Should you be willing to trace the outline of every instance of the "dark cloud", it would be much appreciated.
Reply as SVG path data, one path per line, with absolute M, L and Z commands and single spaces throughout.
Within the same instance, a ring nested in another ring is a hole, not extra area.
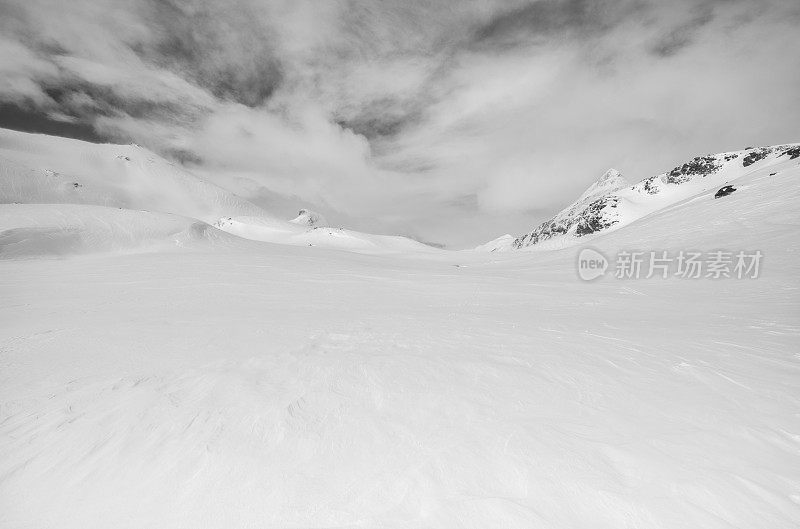
M 399 99 L 384 98 L 366 103 L 353 114 L 348 116 L 342 116 L 336 119 L 337 124 L 371 140 L 386 140 L 397 136 L 403 132 L 406 128 L 419 123 L 422 118 L 422 106 L 415 102 Z
M 673 56 L 692 44 L 700 29 L 711 23 L 715 19 L 713 7 L 707 5 L 695 10 L 695 15 L 690 19 L 682 22 L 676 27 L 659 38 L 656 43 L 651 46 L 648 51 L 653 55 L 664 58 Z
M 367 113 L 348 119 L 338 119 L 334 122 L 340 126 L 372 140 L 383 139 L 393 137 L 399 134 L 409 121 L 403 116 L 379 115 Z
M 499 13 L 486 23 L 478 27 L 474 33 L 473 44 L 477 46 L 492 47 L 505 47 L 579 34 L 583 37 L 610 29 L 617 21 L 614 16 L 624 2 L 615 2 L 608 0 L 539 0 L 508 11 Z
M 196 111 L 176 101 L 156 100 L 141 96 L 133 96 L 120 93 L 112 87 L 82 82 L 66 83 L 60 86 L 46 89 L 46 93 L 51 97 L 61 111 L 77 119 L 89 122 L 95 117 L 106 116 L 126 116 L 136 119 L 156 119 L 160 121 L 171 121 L 176 123 L 187 122 L 195 119 Z
M 262 14 L 254 10 L 245 2 L 235 2 L 231 5 L 198 1 L 148 0 L 144 16 L 153 29 L 156 41 L 137 46 L 133 49 L 147 61 L 180 73 L 219 98 L 236 102 L 251 107 L 263 105 L 280 85 L 283 79 L 282 65 L 276 56 L 271 27 L 265 22 Z
M 263 10 L 259 11 L 247 0 L 236 0 L 226 3 L 203 0 L 144 0 L 133 2 L 110 0 L 101 5 L 79 0 L 65 10 L 63 32 L 58 28 L 59 10 L 54 8 L 50 17 L 45 4 L 34 0 L 27 2 L 0 2 L 0 36 L 11 37 L 41 60 L 57 65 L 62 58 L 79 58 L 124 68 L 132 59 L 138 58 L 142 65 L 156 71 L 170 72 L 207 91 L 221 101 L 230 101 L 253 107 L 264 105 L 281 85 L 284 77 L 283 66 L 277 56 L 271 22 Z M 65 90 L 73 90 L 76 83 L 92 84 L 93 80 L 58 67 L 65 76 L 60 82 Z M 121 109 L 130 115 L 146 113 L 146 109 Z M 47 88 L 52 87 L 52 80 L 33 79 Z M 119 90 L 119 97 L 124 100 L 130 96 L 125 90 Z M 105 83 L 104 89 L 116 89 L 115 82 Z M 113 98 L 104 93 L 102 99 L 114 104 Z M 128 102 L 129 106 L 137 106 L 142 102 Z M 81 90 L 88 92 L 87 86 L 80 86 Z
M 176 161 L 179 163 L 187 165 L 199 165 L 203 163 L 203 159 L 198 153 L 185 149 L 170 149 L 162 153 L 167 157 Z
M 479 199 L 477 193 L 470 193 L 458 196 L 448 201 L 447 205 L 454 208 L 472 212 L 477 212 L 479 209 Z
M 58 119 L 46 113 L 33 108 L 20 106 L 10 103 L 0 103 L 0 127 L 25 132 L 45 134 L 73 138 L 96 143 L 103 143 L 107 139 L 96 132 L 91 124 L 62 118 Z

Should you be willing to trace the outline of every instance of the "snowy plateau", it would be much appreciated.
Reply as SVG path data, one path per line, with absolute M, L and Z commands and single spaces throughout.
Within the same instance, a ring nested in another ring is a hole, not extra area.
M 477 250 L 445 251 L 401 237 L 367 234 L 331 225 L 310 210 L 286 221 L 139 146 L 106 145 L 0 130 L 0 528 L 167 528 L 655 528 L 800 528 L 800 146 L 784 145 L 697 157 L 665 173 L 632 184 L 612 170 L 569 207 L 525 236 L 504 236 Z M 586 243 L 606 257 L 623 250 L 760 251 L 764 257 L 757 279 L 618 279 L 611 273 L 590 282 L 578 278 L 575 258 Z M 717 200 L 713 195 L 726 184 L 737 190 Z

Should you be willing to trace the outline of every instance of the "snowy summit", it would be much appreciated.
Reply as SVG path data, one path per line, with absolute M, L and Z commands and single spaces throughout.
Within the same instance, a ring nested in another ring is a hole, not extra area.
M 607 171 L 595 182 L 576 200 L 576 204 L 586 201 L 590 201 L 603 195 L 617 191 L 630 185 L 618 170 L 612 168 Z

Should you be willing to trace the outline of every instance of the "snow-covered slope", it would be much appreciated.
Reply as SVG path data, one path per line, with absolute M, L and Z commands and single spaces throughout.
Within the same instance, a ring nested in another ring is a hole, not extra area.
M 765 255 L 765 267 L 775 266 L 779 270 L 800 270 L 795 254 L 800 242 L 791 240 L 800 225 L 800 165 L 800 158 L 788 163 L 764 168 L 739 177 L 735 182 L 736 192 L 717 200 L 712 192 L 704 193 L 659 209 L 620 230 L 616 230 L 592 240 L 590 245 L 612 255 L 619 250 L 645 249 L 678 251 L 695 249 L 736 251 L 743 250 L 761 250 Z M 729 283 L 728 287 L 735 288 L 735 284 Z M 578 251 L 574 248 L 566 251 Z
M 432 251 L 430 247 L 405 238 L 366 234 L 338 228 L 324 228 L 328 222 L 318 213 L 303 209 L 294 220 L 281 220 L 244 199 L 191 173 L 147 150 L 135 145 L 99 145 L 75 140 L 0 129 L 0 204 L 69 204 L 102 206 L 110 208 L 163 213 L 198 220 L 240 237 L 272 243 L 324 247 L 367 252 Z M 5 216 L 5 230 L 16 230 L 14 237 L 20 236 L 23 230 L 37 230 L 40 235 L 48 233 L 54 238 L 56 232 L 51 231 L 53 219 L 69 211 L 69 218 L 91 231 L 99 226 L 97 209 L 56 208 L 51 212 L 43 207 L 28 210 L 25 226 L 14 226 L 12 217 Z M 135 224 L 130 229 L 135 232 L 146 225 L 145 232 L 172 233 L 176 219 L 167 215 L 151 215 L 148 220 L 141 220 L 146 216 L 118 213 L 109 222 L 117 228 L 106 234 L 114 241 L 110 246 L 126 247 L 134 242 L 119 236 L 124 230 L 121 220 L 124 215 Z M 67 243 L 65 237 L 75 230 L 65 224 L 59 237 L 63 244 L 94 247 L 96 243 L 76 242 Z M 164 226 L 156 228 L 159 219 L 164 220 Z M 38 228 L 34 215 L 41 215 Z M 97 248 L 105 246 L 97 242 Z
M 225 215 L 245 215 L 269 217 L 266 211 L 222 188 L 203 180 L 143 148 L 133 145 L 99 145 L 76 140 L 0 129 L 0 203 L 57 203 L 88 204 L 139 210 L 155 211 L 190 217 L 210 223 Z
M 135 145 L 99 145 L 75 140 L 0 129 L 0 204 L 67 204 L 90 205 L 169 214 L 198 220 L 240 237 L 281 244 L 315 246 L 367 252 L 432 251 L 430 247 L 406 238 L 374 235 L 336 228 L 323 228 L 328 223 L 320 214 L 302 209 L 296 218 L 288 221 L 280 219 L 240 197 L 191 173 L 147 150 Z M 152 215 L 148 221 L 141 221 L 143 216 L 130 215 L 135 231 L 147 224 L 146 230 L 170 234 L 176 219 L 166 220 L 162 228 L 155 228 L 156 219 L 171 219 L 167 216 Z M 69 209 L 72 220 L 97 228 L 97 209 Z M 40 228 L 49 230 L 54 217 L 64 213 L 64 208 L 56 208 L 51 214 L 44 208 L 30 209 L 29 218 L 41 214 Z M 118 228 L 106 234 L 122 248 L 132 242 L 117 237 L 125 230 L 117 221 L 127 214 L 118 213 L 110 223 Z M 33 230 L 38 222 L 31 220 L 24 226 L 14 226 L 11 217 L 6 217 L 5 230 Z M 59 237 L 63 239 L 73 229 L 66 226 Z M 85 213 L 86 219 L 76 220 Z
M 314 226 L 293 222 L 280 224 L 257 217 L 226 217 L 219 220 L 213 225 L 223 231 L 251 240 L 284 244 L 321 247 L 371 253 L 395 252 L 440 252 L 443 251 L 405 237 L 368 234 L 341 228 Z
M 751 174 L 771 173 L 800 164 L 800 144 L 773 146 L 697 157 L 666 173 L 645 179 L 630 187 L 626 186 L 618 172 L 611 171 L 583 194 L 581 198 L 532 231 L 516 239 L 512 248 L 526 248 L 549 249 L 575 245 L 590 239 L 594 236 L 620 228 L 660 210 L 696 196 L 714 192 L 722 186 Z
M 164 251 L 177 247 L 185 248 L 202 244 L 233 244 L 237 238 L 222 232 L 203 222 L 170 214 L 86 205 L 58 204 L 0 204 L 0 259 L 43 257 L 63 257 L 82 254 L 105 253 L 127 253 L 147 251 Z
M 512 248 L 516 238 L 512 235 L 506 234 L 480 246 L 475 247 L 475 251 L 484 252 L 506 251 Z

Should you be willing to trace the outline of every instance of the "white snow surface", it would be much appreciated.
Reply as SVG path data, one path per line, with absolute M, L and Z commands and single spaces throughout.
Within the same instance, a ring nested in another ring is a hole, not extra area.
M 0 204 L 0 259 L 43 257 L 65 257 L 73 255 L 100 253 L 136 253 L 150 251 L 166 251 L 176 247 L 183 247 L 195 244 L 237 244 L 239 239 L 200 221 L 170 214 L 82 205 L 64 204 Z
M 218 220 L 214 226 L 223 231 L 251 240 L 283 244 L 324 247 L 366 253 L 392 253 L 413 251 L 422 252 L 440 252 L 440 250 L 405 237 L 369 234 L 341 228 L 318 226 L 309 227 L 298 223 L 278 223 L 258 217 L 229 217 Z
M 358 253 L 326 248 L 266 243 L 233 236 L 240 229 L 256 240 L 275 225 L 247 219 L 223 232 L 187 216 L 86 205 L 8 204 L 0 207 L 0 526 L 4 528 L 496 528 L 795 528 L 800 526 L 800 238 L 800 167 L 787 165 L 774 175 L 759 170 L 737 179 L 737 191 L 723 200 L 701 193 L 592 240 L 593 247 L 611 257 L 617 249 L 763 251 L 764 260 L 757 280 L 661 279 L 579 281 L 574 267 L 579 247 L 545 252 L 449 252 L 388 245 L 381 252 Z M 294 224 L 291 237 L 314 237 Z

